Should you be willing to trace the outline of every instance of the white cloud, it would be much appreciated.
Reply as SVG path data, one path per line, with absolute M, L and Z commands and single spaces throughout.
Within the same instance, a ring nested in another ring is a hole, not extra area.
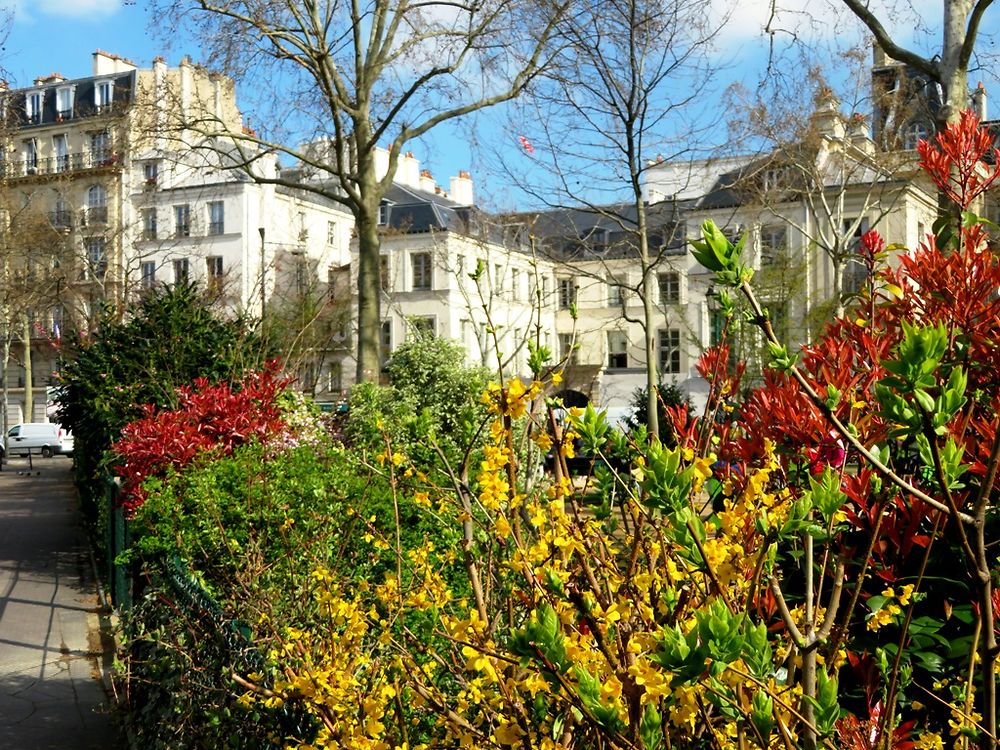
M 122 0 L 8 0 L 4 5 L 13 7 L 16 20 L 24 22 L 33 22 L 43 15 L 67 18 L 85 18 L 106 17 L 118 11 L 122 6 Z
M 712 14 L 717 23 L 729 18 L 720 35 L 725 42 L 746 41 L 761 37 L 767 27 L 785 38 L 794 37 L 805 43 L 820 41 L 864 33 L 859 22 L 839 0 L 711 0 Z M 877 0 L 871 3 L 872 11 L 883 23 L 891 35 L 907 44 L 914 33 L 923 27 L 940 28 L 941 0 Z

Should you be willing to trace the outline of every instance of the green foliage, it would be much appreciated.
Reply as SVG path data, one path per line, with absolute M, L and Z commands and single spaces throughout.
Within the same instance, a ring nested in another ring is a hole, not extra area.
M 242 320 L 221 320 L 212 313 L 192 286 L 178 286 L 144 297 L 132 318 L 124 322 L 105 315 L 96 334 L 75 338 L 66 349 L 67 362 L 60 374 L 60 401 L 58 420 L 75 435 L 75 465 L 78 482 L 91 523 L 97 521 L 97 500 L 102 493 L 101 479 L 108 471 L 106 452 L 126 424 L 141 415 L 144 403 L 170 407 L 176 403 L 176 388 L 203 376 L 214 382 L 237 377 L 241 372 L 260 363 L 262 353 Z
M 487 382 L 488 374 L 484 368 L 467 366 L 464 348 L 454 341 L 419 333 L 394 351 L 386 367 L 391 386 L 397 396 L 411 405 L 416 411 L 427 412 L 433 417 L 433 426 L 436 432 L 462 439 L 477 428 L 483 412 L 476 406 Z
M 667 428 L 672 422 L 668 417 L 666 411 L 667 406 L 673 408 L 683 406 L 691 407 L 691 403 L 687 394 L 674 383 L 660 383 L 657 387 L 657 409 L 658 423 L 661 427 L 661 439 L 672 445 L 672 436 Z M 630 405 L 632 410 L 624 422 L 630 431 L 636 431 L 640 426 L 649 427 L 647 388 L 637 388 L 633 393 Z
M 208 622 L 182 605 L 162 606 L 173 598 L 159 562 L 178 555 L 230 618 L 248 621 L 257 659 L 282 637 L 281 624 L 312 616 L 307 602 L 317 566 L 358 589 L 380 582 L 396 573 L 395 533 L 397 512 L 402 554 L 432 540 L 439 549 L 453 549 L 459 544 L 460 532 L 419 512 L 414 496 L 418 484 L 400 479 L 394 499 L 388 476 L 362 464 L 353 454 L 334 444 L 319 442 L 274 453 L 261 445 L 245 445 L 226 458 L 209 458 L 185 468 L 184 473 L 148 484 L 149 498 L 138 510 L 132 526 L 138 540 L 128 558 L 140 558 L 152 575 L 146 604 L 134 612 L 129 624 L 139 635 L 133 644 L 132 676 L 142 687 L 145 704 L 135 717 L 140 735 L 153 747 L 283 747 L 276 717 L 256 706 L 237 705 L 233 697 L 241 692 L 229 675 L 240 672 L 239 655 L 217 643 L 226 619 Z M 459 596 L 468 594 L 456 570 L 445 573 Z M 422 632 L 419 616 L 406 623 L 415 632 Z M 178 616 L 166 619 L 164 610 L 174 608 Z M 183 722 L 174 718 L 181 710 L 189 712 Z M 411 573 L 403 567 L 404 584 Z
M 641 485 L 644 492 L 644 501 L 648 506 L 656 508 L 664 512 L 686 509 L 691 490 L 694 485 L 695 471 L 692 466 L 682 467 L 682 452 L 680 448 L 669 449 L 657 441 L 653 441 L 649 444 L 646 454 L 647 465 L 644 470 Z
M 440 465 L 440 458 L 432 444 L 441 448 L 451 464 L 456 465 L 462 460 L 466 447 L 474 445 L 486 412 L 480 398 L 488 379 L 486 369 L 466 365 L 464 350 L 455 342 L 426 335 L 417 335 L 396 350 L 385 369 L 390 381 L 387 387 L 363 383 L 352 389 L 349 402 L 349 415 L 346 431 L 353 444 L 361 449 L 379 453 L 385 449 L 387 438 L 393 447 L 411 457 L 426 469 Z
M 743 234 L 736 243 L 732 242 L 712 220 L 706 220 L 702 226 L 702 240 L 692 240 L 693 254 L 696 260 L 707 269 L 715 273 L 716 280 L 722 285 L 733 287 L 750 280 L 753 274 L 752 270 L 739 264 L 747 235 Z

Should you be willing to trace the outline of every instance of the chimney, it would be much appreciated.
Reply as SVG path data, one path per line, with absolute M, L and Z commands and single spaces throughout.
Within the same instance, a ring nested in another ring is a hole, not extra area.
M 420 189 L 421 185 L 420 176 L 420 162 L 415 158 L 413 153 L 408 151 L 399 160 L 396 175 L 396 182 L 415 189 Z
M 878 43 L 873 41 L 872 49 L 873 55 L 873 67 L 883 67 L 887 65 L 889 59 L 884 51 Z
M 818 134 L 839 140 L 846 135 L 842 116 L 839 110 L 839 100 L 828 87 L 823 87 L 816 95 L 816 108 L 810 118 L 810 124 Z
M 430 193 L 434 193 L 436 185 L 432 173 L 428 170 L 420 170 L 420 190 Z
M 127 72 L 136 70 L 137 66 L 132 61 L 117 55 L 103 51 L 99 49 L 93 53 L 93 76 L 99 76 Z
M 471 175 L 468 171 L 462 170 L 457 177 L 452 177 L 450 181 L 450 199 L 461 205 L 471 206 L 474 202 L 473 183 Z
M 972 95 L 972 106 L 974 111 L 981 122 L 987 120 L 987 95 L 983 83 L 979 81 L 977 88 Z
M 55 73 L 55 72 L 45 76 L 36 78 L 34 82 L 35 87 L 47 84 L 59 83 L 67 79 L 60 73 Z
M 867 122 L 863 114 L 857 112 L 852 115 L 849 128 L 848 135 L 854 147 L 865 153 L 874 154 L 874 143 L 869 136 L 869 132 Z
M 386 174 L 388 170 L 390 153 L 389 150 L 380 147 L 376 147 L 374 154 L 374 161 L 375 165 L 376 179 L 381 180 Z

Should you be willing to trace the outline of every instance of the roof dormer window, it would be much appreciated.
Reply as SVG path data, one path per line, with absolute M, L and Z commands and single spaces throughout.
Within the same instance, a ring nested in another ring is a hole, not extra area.
M 389 212 L 390 204 L 386 201 L 382 201 L 379 206 L 378 221 L 378 226 L 387 226 L 389 219 Z
M 43 99 L 43 92 L 39 91 L 30 92 L 26 95 L 25 104 L 26 115 L 29 123 L 38 123 L 41 119 Z
M 99 111 L 106 110 L 112 104 L 114 91 L 113 81 L 108 80 L 98 81 L 95 85 L 95 105 Z
M 58 119 L 67 119 L 72 116 L 74 97 L 74 86 L 61 86 L 56 89 L 56 110 Z

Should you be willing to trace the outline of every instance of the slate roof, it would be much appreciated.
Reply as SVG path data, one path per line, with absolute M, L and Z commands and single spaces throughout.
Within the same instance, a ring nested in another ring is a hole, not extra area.
M 470 208 L 459 204 L 442 195 L 419 190 L 395 183 L 387 191 L 383 201 L 387 206 L 386 226 L 405 233 L 424 233 L 434 231 L 468 231 L 470 227 Z
M 136 70 L 113 74 L 44 83 L 40 85 L 11 90 L 6 94 L 8 111 L 15 119 L 12 124 L 20 128 L 39 127 L 65 121 L 70 121 L 106 113 L 98 110 L 95 97 L 95 89 L 98 82 L 112 80 L 114 87 L 110 112 L 119 113 L 133 103 L 136 78 Z M 74 89 L 73 105 L 69 117 L 60 118 L 57 110 L 56 89 L 71 85 Z M 41 92 L 43 97 L 40 117 L 36 119 L 29 118 L 26 109 L 27 94 Z
M 527 217 L 536 236 L 541 237 L 547 254 L 555 260 L 594 260 L 634 257 L 636 250 L 631 236 L 637 222 L 635 206 L 630 204 L 615 204 L 591 209 L 570 208 L 541 212 Z M 661 202 L 646 207 L 651 249 L 657 252 L 663 251 L 669 254 L 683 254 L 686 250 L 686 243 L 677 230 L 683 220 L 684 211 L 692 205 L 691 201 Z

